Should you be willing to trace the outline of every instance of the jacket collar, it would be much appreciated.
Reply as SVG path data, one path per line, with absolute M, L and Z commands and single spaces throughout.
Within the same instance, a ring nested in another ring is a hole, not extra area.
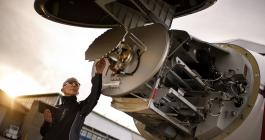
M 62 96 L 62 104 L 66 104 L 64 105 L 68 104 L 72 104 L 77 103 L 77 97 L 75 96 Z

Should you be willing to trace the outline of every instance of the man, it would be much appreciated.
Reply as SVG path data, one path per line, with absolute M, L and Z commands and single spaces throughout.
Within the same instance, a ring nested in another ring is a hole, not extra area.
M 101 93 L 102 83 L 102 73 L 105 67 L 106 63 L 104 59 L 102 59 L 96 63 L 96 73 L 92 80 L 92 85 L 91 94 L 84 100 L 80 102 L 76 102 L 76 95 L 78 95 L 79 87 L 80 85 L 76 78 L 70 78 L 65 81 L 61 90 L 65 94 L 62 97 L 62 104 L 56 107 L 56 111 L 52 111 L 48 109 L 45 109 L 44 114 L 44 122 L 41 127 L 40 132 L 43 137 L 43 140 L 79 140 L 80 131 L 82 127 L 85 117 L 90 113 L 97 103 Z

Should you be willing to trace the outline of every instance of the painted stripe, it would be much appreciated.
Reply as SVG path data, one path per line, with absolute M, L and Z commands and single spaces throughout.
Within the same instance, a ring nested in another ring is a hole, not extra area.
M 154 88 L 152 92 L 152 94 L 151 99 L 152 99 L 156 98 L 158 90 L 157 88 Z

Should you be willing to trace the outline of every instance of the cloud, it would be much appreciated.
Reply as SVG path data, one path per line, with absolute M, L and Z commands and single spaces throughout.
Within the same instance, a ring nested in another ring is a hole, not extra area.
M 0 15 L 1 19 L 0 26 L 0 64 L 12 67 L 31 77 L 42 85 L 46 86 L 50 89 L 55 90 L 57 85 L 59 87 L 58 81 L 63 81 L 68 75 L 80 73 L 78 76 L 82 77 L 79 69 L 86 68 L 87 64 L 84 59 L 84 53 L 88 46 L 97 36 L 101 34 L 104 30 L 97 30 L 92 34 L 90 33 L 92 29 L 79 28 L 60 24 L 44 19 L 33 10 L 33 1 L 31 2 L 24 0 L 18 1 L 14 0 L 6 1 L 0 0 Z

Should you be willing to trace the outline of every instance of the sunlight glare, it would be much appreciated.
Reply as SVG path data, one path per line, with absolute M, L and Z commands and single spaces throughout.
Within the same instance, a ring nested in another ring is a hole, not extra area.
M 20 71 L 7 66 L 0 66 L 0 89 L 1 89 L 6 92 L 9 96 L 13 98 L 20 95 L 34 93 L 38 93 L 42 90 L 44 90 L 44 87 L 41 87 L 37 82 L 33 80 L 30 76 L 26 75 Z

